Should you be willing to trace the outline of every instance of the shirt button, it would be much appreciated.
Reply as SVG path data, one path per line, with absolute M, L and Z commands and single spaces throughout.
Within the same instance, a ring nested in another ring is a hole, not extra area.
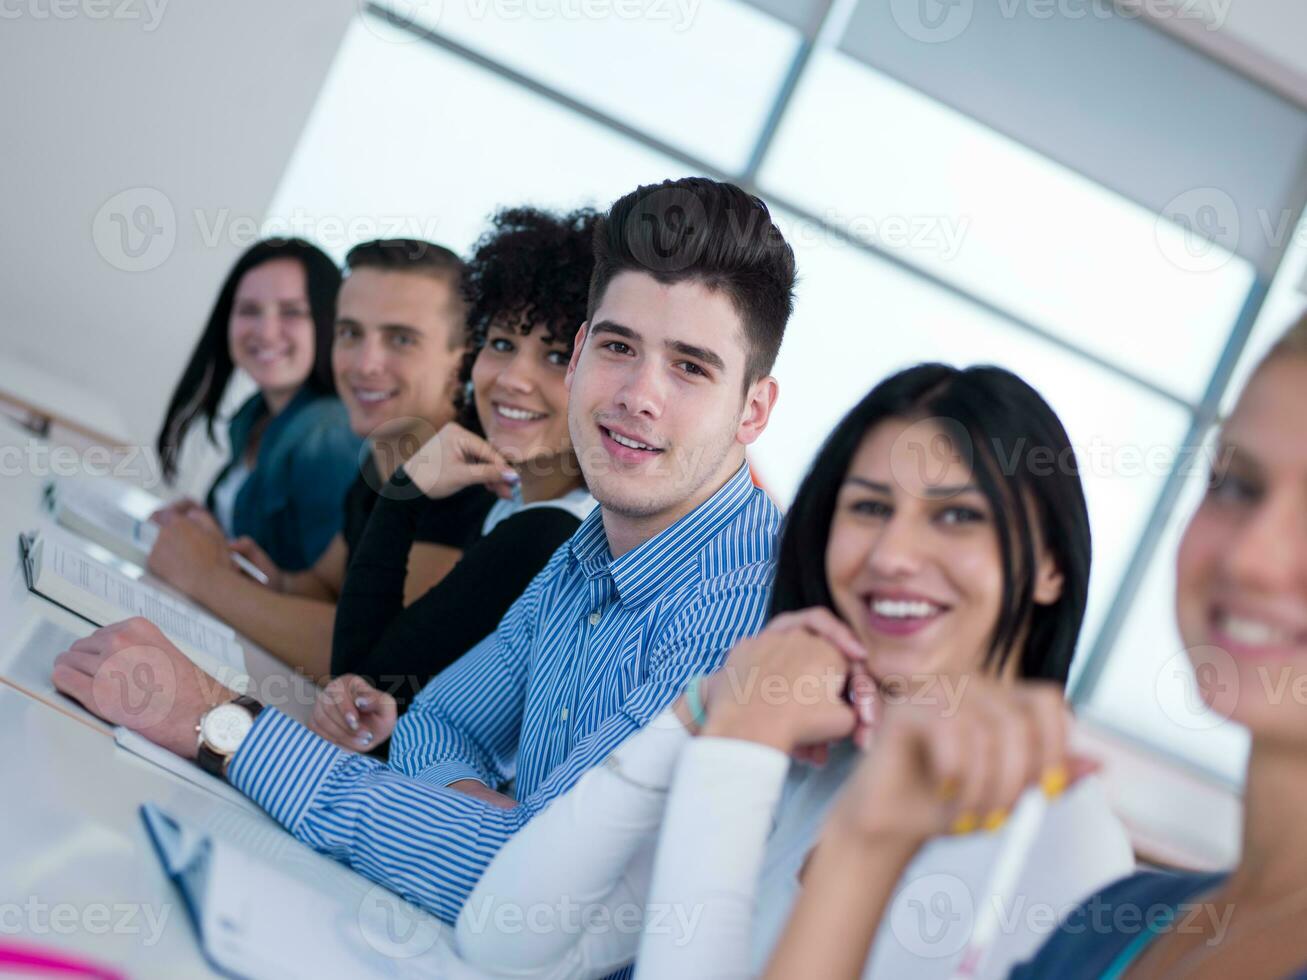
M 597 610 L 591 613 L 588 619 L 590 625 L 594 626 L 598 625 L 601 619 L 601 612 Z
M 568 709 L 566 706 L 561 709 L 560 716 L 560 720 L 565 722 L 568 717 Z

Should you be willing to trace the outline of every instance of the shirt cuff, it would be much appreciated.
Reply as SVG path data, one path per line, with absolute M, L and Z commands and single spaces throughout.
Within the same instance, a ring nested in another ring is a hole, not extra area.
M 487 785 L 481 774 L 474 768 L 462 762 L 456 761 L 450 761 L 431 764 L 419 772 L 416 777 L 420 781 L 443 787 L 447 787 L 458 781 L 468 779 Z
M 292 831 L 305 814 L 318 790 L 330 775 L 335 764 L 350 755 L 309 730 L 293 719 L 272 708 L 264 708 L 256 719 L 254 725 L 228 766 L 228 779 L 231 784 L 259 805 L 280 823 Z

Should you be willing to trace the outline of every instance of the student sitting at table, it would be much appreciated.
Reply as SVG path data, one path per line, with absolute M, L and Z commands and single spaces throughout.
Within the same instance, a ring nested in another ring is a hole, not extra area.
M 638 188 L 615 202 L 595 230 L 595 264 L 586 313 L 567 372 L 569 433 L 587 485 L 599 503 L 489 635 L 427 685 L 394 727 L 388 763 L 340 749 L 275 708 L 238 697 L 195 668 L 159 629 L 140 617 L 102 628 L 73 644 L 54 663 L 53 684 L 92 711 L 224 776 L 301 839 L 451 922 L 487 864 L 503 845 L 620 743 L 667 708 L 692 676 L 718 667 L 728 649 L 763 625 L 780 513 L 751 478 L 744 452 L 765 430 L 779 387 L 771 372 L 793 306 L 794 255 L 763 202 L 735 186 L 698 177 Z M 391 734 L 374 715 L 365 722 L 379 740 Z M 516 799 L 502 794 L 511 779 Z
M 396 700 L 401 711 L 428 680 L 493 630 L 506 611 L 596 503 L 585 488 L 568 431 L 566 373 L 575 336 L 583 321 L 593 260 L 592 239 L 597 214 L 589 209 L 558 216 L 533 208 L 507 208 L 498 213 L 470 259 L 462 282 L 472 346 L 464 366 L 461 423 L 452 423 L 397 470 L 378 499 L 366 530 L 351 556 L 336 614 L 331 670 L 335 675 L 362 674 Z M 494 503 L 479 529 L 481 534 L 446 577 L 405 608 L 404 588 L 407 559 L 423 514 L 436 499 L 491 478 L 498 485 L 506 473 L 517 484 L 517 492 Z M 314 725 L 316 731 L 350 748 L 365 747 L 372 733 Z M 334 687 L 346 692 L 353 684 L 339 676 Z
M 231 418 L 228 428 L 231 456 L 207 494 L 206 504 L 227 537 L 250 537 L 282 567 L 299 572 L 317 561 L 341 526 L 341 502 L 355 474 L 360 439 L 351 432 L 344 406 L 338 401 L 329 358 L 341 272 L 327 255 L 306 241 L 273 239 L 256 243 L 241 256 L 222 285 L 206 326 L 171 399 L 157 442 L 163 475 L 171 483 L 176 477 L 180 447 L 190 427 L 200 422 L 215 446 L 214 421 L 236 368 L 243 370 L 259 388 Z M 185 501 L 159 514 L 161 522 L 195 505 Z
M 1181 643 L 1196 674 L 1201 702 L 1252 734 L 1243 793 L 1242 854 L 1234 870 L 1215 873 L 1140 872 L 1116 882 L 1049 922 L 1047 942 L 1029 962 L 1011 971 L 1014 979 L 1104 980 L 1184 977 L 1199 980 L 1307 978 L 1307 824 L 1307 704 L 1300 695 L 1307 677 L 1307 349 L 1307 318 L 1292 328 L 1259 365 L 1221 429 L 1205 496 L 1188 522 L 1177 555 L 1175 609 Z M 834 980 L 853 977 L 887 905 L 898 870 L 947 829 L 961 808 L 1004 811 L 1045 772 L 1089 767 L 1068 749 L 1067 715 L 1042 712 L 1026 690 L 988 691 L 954 719 L 894 706 L 885 711 L 876 743 L 829 820 L 804 880 L 801 896 L 766 977 L 820 976 Z M 1073 852 L 1047 859 L 1055 873 Z M 1014 889 L 1007 910 L 1023 897 Z M 1177 726 L 1177 739 L 1192 734 Z
M 205 512 L 194 508 L 164 523 L 149 559 L 149 569 L 282 660 L 318 678 L 328 674 L 334 614 L 349 555 L 357 545 L 379 493 L 397 466 L 453 418 L 458 373 L 466 348 L 461 281 L 463 262 L 446 248 L 423 241 L 398 239 L 366 242 L 350 250 L 337 301 L 335 336 L 330 353 L 336 383 L 353 432 L 367 441 L 350 470 L 352 483 L 338 503 L 337 532 L 311 568 L 296 572 L 284 569 L 249 537 L 228 542 Z M 478 533 L 494 498 L 481 487 L 469 487 L 425 511 L 409 555 L 405 596 L 416 597 L 444 577 Z M 240 571 L 230 560 L 229 549 L 243 554 L 268 576 L 266 587 Z
M 883 380 L 845 416 L 823 446 L 799 490 L 782 532 L 770 623 L 763 633 L 738 645 L 718 674 L 692 680 L 674 707 L 624 744 L 506 846 L 483 875 L 458 920 L 457 949 L 466 964 L 519 977 L 600 977 L 634 958 L 637 978 L 748 976 L 761 972 L 797 895 L 810 886 L 804 870 L 826 812 L 855 777 L 862 755 L 855 741 L 876 738 L 854 709 L 876 697 L 950 709 L 974 686 L 1043 679 L 1041 697 L 1056 705 L 1068 672 L 1086 604 L 1091 547 L 1085 499 L 1067 435 L 1049 405 L 1024 381 L 1000 368 L 925 364 Z M 958 966 L 963 894 L 983 904 L 986 878 L 1003 839 L 996 831 L 1006 811 L 994 808 L 968 814 L 900 871 L 894 929 L 882 928 L 854 974 L 868 978 L 949 978 Z M 1128 840 L 1096 785 L 1077 787 L 1051 814 L 1019 890 L 1028 903 L 1063 908 L 1134 867 Z M 615 921 L 623 909 L 643 910 L 644 930 L 571 931 L 561 919 L 521 931 L 489 928 L 507 908 L 566 910 L 568 898 L 580 903 L 580 921 Z M 1025 927 L 1005 931 L 984 975 L 998 978 L 1037 947 L 1043 936 Z M 913 882 L 949 881 L 941 902 Z M 902 807 L 888 796 L 874 803 L 889 815 Z M 693 926 L 666 913 L 694 909 Z M 788 976 L 829 976 L 806 966 Z M 1069 466 L 1039 468 L 1045 454 Z M 872 698 L 847 699 L 850 684 Z

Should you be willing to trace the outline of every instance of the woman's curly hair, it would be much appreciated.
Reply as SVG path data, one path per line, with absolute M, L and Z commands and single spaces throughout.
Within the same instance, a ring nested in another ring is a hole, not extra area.
M 493 324 L 514 324 L 522 336 L 542 328 L 546 341 L 565 341 L 570 355 L 575 336 L 586 317 L 590 280 L 594 263 L 592 239 L 598 213 L 586 207 L 561 215 L 533 207 L 512 207 L 499 210 L 491 219 L 492 228 L 479 239 L 464 274 L 461 289 L 467 308 L 468 349 L 461 368 L 457 406 L 461 424 L 482 435 L 471 391 L 471 370 Z

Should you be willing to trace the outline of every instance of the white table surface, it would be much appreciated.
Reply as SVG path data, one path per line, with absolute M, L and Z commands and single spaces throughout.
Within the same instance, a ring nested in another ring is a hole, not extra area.
M 163 872 L 138 812 L 141 803 L 152 800 L 175 814 L 198 818 L 235 807 L 119 749 L 110 737 L 12 688 L 0 685 L 0 741 L 8 750 L 0 754 L 0 783 L 5 789 L 0 849 L 0 936 L 79 953 L 136 977 L 172 978 L 214 975 L 204 960 L 180 896 Z M 272 825 L 270 818 L 249 816 Z
M 239 833 L 243 840 L 256 832 L 277 847 L 332 866 L 324 873 L 353 873 L 305 849 L 262 813 L 251 813 L 118 747 L 109 727 L 54 690 L 49 678 L 53 659 L 74 640 L 95 628 L 88 622 L 25 589 L 16 536 L 47 521 L 39 504 L 46 475 L 9 470 L 0 476 L 0 732 L 0 908 L 0 940 L 13 939 L 78 953 L 136 977 L 174 978 L 215 975 L 204 960 L 181 896 L 166 878 L 139 815 L 140 804 L 153 801 L 178 817 Z M 315 687 L 257 646 L 243 641 L 253 694 L 265 695 L 289 714 L 307 719 Z M 21 444 L 32 435 L 0 418 L 0 447 Z

